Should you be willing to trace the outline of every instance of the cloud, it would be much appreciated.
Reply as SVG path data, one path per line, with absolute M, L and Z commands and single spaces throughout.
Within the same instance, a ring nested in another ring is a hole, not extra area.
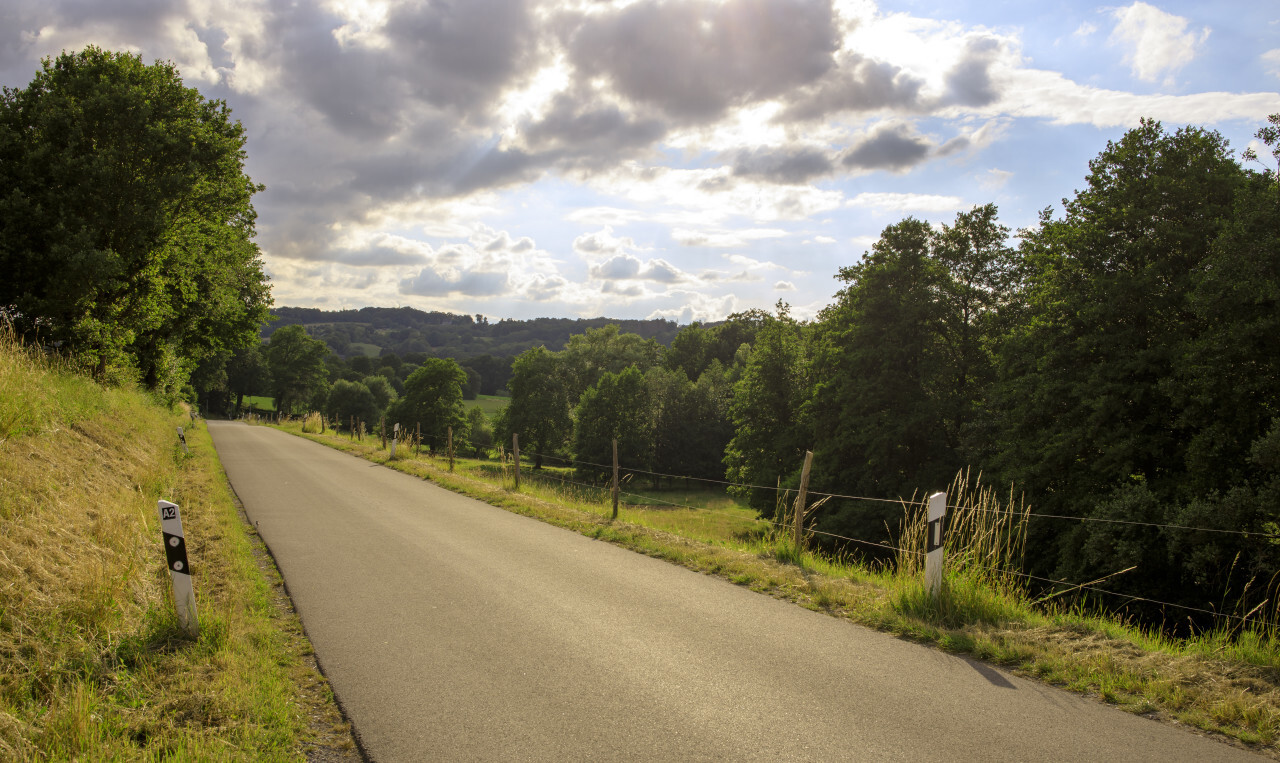
M 779 281 L 774 284 L 774 291 L 787 291 L 789 292 L 796 291 L 796 287 L 793 283 L 786 281 Z
M 980 177 L 979 183 L 984 189 L 991 190 L 997 190 L 1005 186 L 1009 180 L 1013 177 L 1013 172 L 993 168 L 990 169 Z
M 713 4 L 698 0 L 640 0 L 614 12 L 603 10 L 586 15 L 569 37 L 569 57 L 582 79 L 605 78 L 616 92 L 629 101 L 655 107 L 677 122 L 702 122 L 717 119 L 731 107 L 774 98 L 823 76 L 833 65 L 833 55 L 840 45 L 830 3 L 801 0 L 731 0 Z
M 847 150 L 840 162 L 849 169 L 904 171 L 921 162 L 929 155 L 932 145 L 928 140 L 916 134 L 913 127 L 907 123 L 882 124 L 871 134 Z
M 788 235 L 786 231 L 779 229 L 712 230 L 698 230 L 678 228 L 672 231 L 672 238 L 684 246 L 693 247 L 727 248 L 742 247 L 755 240 L 784 237 Z
M 1003 44 L 999 39 L 992 37 L 974 37 L 966 43 L 963 56 L 946 75 L 946 85 L 948 94 L 944 101 L 968 107 L 981 107 L 994 103 L 1000 97 L 990 71 L 1003 51 Z
M 1280 48 L 1273 49 L 1262 54 L 1260 58 L 1267 73 L 1272 76 L 1280 79 Z
M 434 297 L 441 297 L 453 295 L 472 297 L 490 297 L 505 294 L 509 289 L 509 275 L 503 272 L 469 271 L 452 272 L 440 272 L 433 268 L 423 268 L 417 275 L 403 280 L 400 284 L 401 294 Z
M 849 200 L 848 205 L 854 207 L 871 207 L 892 212 L 925 211 L 936 212 L 960 209 L 965 205 L 959 197 L 938 195 L 903 193 L 861 193 Z
M 1143 81 L 1154 82 L 1166 74 L 1171 75 L 1193 60 L 1197 54 L 1197 50 L 1208 38 L 1210 31 L 1206 26 L 1198 34 L 1187 31 L 1188 19 L 1165 12 L 1144 2 L 1136 2 L 1129 6 L 1111 12 L 1117 22 L 1109 39 L 1112 43 L 1127 48 L 1123 59 L 1131 68 L 1133 74 Z
M 635 242 L 629 237 L 614 237 L 612 226 L 605 226 L 602 230 L 577 236 L 572 244 L 575 252 L 590 257 L 609 256 L 637 249 Z
M 733 175 L 760 179 L 770 182 L 789 184 L 800 184 L 831 173 L 835 169 L 832 161 L 825 149 L 804 145 L 761 148 L 751 150 L 741 150 L 732 157 Z
M 914 110 L 919 104 L 924 80 L 896 65 L 864 56 L 855 52 L 841 54 L 838 65 L 823 79 L 790 95 L 786 109 L 777 117 L 779 122 L 810 121 L 850 112 L 867 112 L 884 109 Z

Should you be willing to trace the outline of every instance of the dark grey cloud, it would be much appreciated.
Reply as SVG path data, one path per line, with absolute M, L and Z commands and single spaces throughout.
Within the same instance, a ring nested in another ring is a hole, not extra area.
M 809 146 L 784 146 L 775 148 L 762 148 L 737 152 L 731 159 L 733 174 L 740 177 L 748 177 L 782 184 L 800 184 L 831 173 L 835 168 L 827 151 Z
M 435 105 L 451 107 L 465 113 L 487 106 L 506 88 L 534 69 L 537 36 L 527 2 L 523 0 L 432 0 L 399 4 L 390 14 L 385 28 L 401 71 L 413 95 Z
M 922 80 L 889 63 L 874 60 L 855 53 L 842 55 L 839 65 L 818 82 L 792 93 L 788 98 L 788 105 L 778 117 L 778 121 L 785 122 L 818 120 L 844 112 L 862 112 L 882 109 L 913 110 L 921 108 L 920 92 L 924 84 Z
M 634 102 L 657 107 L 670 117 L 685 122 L 708 121 L 722 115 L 730 106 L 772 98 L 818 79 L 831 68 L 839 39 L 830 2 L 803 0 L 729 0 L 721 5 L 690 0 L 641 0 L 616 13 L 589 15 L 569 37 L 570 58 L 582 80 L 605 75 L 619 94 Z
M 557 94 L 547 112 L 539 120 L 523 125 L 522 134 L 528 146 L 542 154 L 553 156 L 562 163 L 590 167 L 613 163 L 648 149 L 666 135 L 669 126 L 661 119 L 626 112 L 617 105 L 592 102 L 589 92 L 580 89 L 573 92 Z
M 275 48 L 261 54 L 279 63 L 287 88 L 320 113 L 340 132 L 365 140 L 391 137 L 431 111 L 447 113 L 454 122 L 473 126 L 489 124 L 501 93 L 536 68 L 537 35 L 524 0 L 437 0 L 399 4 L 390 11 L 385 30 L 389 46 L 344 45 L 335 35 L 342 20 L 312 4 L 275 0 L 268 16 L 266 36 Z
M 840 163 L 852 169 L 903 171 L 924 160 L 930 153 L 932 144 L 925 139 L 915 134 L 907 127 L 881 127 L 872 135 L 846 151 Z
M 946 102 L 972 107 L 979 107 L 991 104 L 999 98 L 999 93 L 991 77 L 990 70 L 1002 48 L 1002 42 L 993 38 L 975 38 L 967 43 L 962 59 L 946 75 L 947 96 Z

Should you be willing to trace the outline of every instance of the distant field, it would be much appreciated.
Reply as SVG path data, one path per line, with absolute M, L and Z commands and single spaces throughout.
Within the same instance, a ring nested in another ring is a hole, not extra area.
M 275 411 L 274 397 L 256 396 L 245 396 L 243 399 L 245 408 L 255 408 L 260 410 Z
M 472 407 L 478 407 L 484 412 L 487 417 L 492 418 L 496 415 L 499 410 L 509 403 L 510 398 L 505 396 L 485 395 L 479 395 L 477 399 L 473 401 L 464 401 L 464 404 L 468 409 Z
M 348 354 L 353 355 L 360 354 L 367 357 L 376 358 L 380 356 L 381 348 L 377 345 L 365 343 L 357 343 L 353 342 L 348 345 Z

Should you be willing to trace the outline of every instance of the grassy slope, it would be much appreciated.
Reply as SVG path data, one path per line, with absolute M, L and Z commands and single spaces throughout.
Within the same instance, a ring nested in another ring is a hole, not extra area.
M 250 533 L 240 518 L 205 429 L 134 391 L 104 389 L 75 374 L 54 371 L 13 344 L 0 341 L 0 568 L 0 760 L 87 759 L 299 760 L 315 745 L 333 746 L 342 722 L 322 677 L 307 662 L 309 648 L 296 618 L 280 608 L 276 586 L 261 572 Z M 177 628 L 156 508 L 158 498 L 172 499 L 181 506 L 200 615 L 200 637 L 191 641 Z M 175 426 L 188 426 L 189 457 L 178 448 Z
M 819 611 L 1011 668 L 1021 674 L 1094 697 L 1134 713 L 1218 733 L 1272 757 L 1280 758 L 1280 645 L 1275 628 L 1248 634 L 1213 633 L 1191 641 L 1172 641 L 1115 620 L 1030 602 L 1021 591 L 949 570 L 941 608 L 928 599 L 920 575 L 895 575 L 797 552 L 785 539 L 760 538 L 759 526 L 738 510 L 710 520 L 704 512 L 622 506 L 618 522 L 611 522 L 604 492 L 526 476 L 518 493 L 513 492 L 511 474 L 494 463 L 458 459 L 455 473 L 447 472 L 447 461 L 409 457 L 404 449 L 390 463 L 374 437 L 356 442 L 331 434 L 303 436 L 429 480 L 500 507 L 682 565 Z M 282 427 L 302 435 L 297 422 Z

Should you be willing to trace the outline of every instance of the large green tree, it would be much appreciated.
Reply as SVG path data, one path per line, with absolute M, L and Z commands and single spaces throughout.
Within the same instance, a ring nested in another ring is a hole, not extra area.
M 801 469 L 805 450 L 812 447 L 812 431 L 803 415 L 802 408 L 810 393 L 810 329 L 790 317 L 788 307 L 779 301 L 777 316 L 762 315 L 746 367 L 735 387 L 730 409 L 735 432 L 725 449 L 724 460 L 728 480 L 740 484 L 730 491 L 764 514 L 773 515 L 777 497 L 770 487 L 779 483 L 792 484 Z
M 175 392 L 202 358 L 256 342 L 258 327 L 266 318 L 271 297 L 254 239 L 253 193 L 259 189 L 243 172 L 245 133 L 223 102 L 206 100 L 194 89 L 185 87 L 172 63 L 144 64 L 139 56 L 91 48 L 46 60 L 28 88 L 4 90 L 0 103 L 0 273 L 0 304 L 10 306 L 13 320 L 23 333 L 68 350 L 102 377 L 138 374 L 149 387 Z
M 644 375 L 637 367 L 631 366 L 618 373 L 605 372 L 597 382 L 583 393 L 574 412 L 573 450 L 579 476 L 589 477 L 607 474 L 611 467 L 613 457 L 612 443 L 615 438 L 618 442 L 618 460 L 623 468 L 647 470 L 651 467 L 652 439 L 652 423 L 650 419 L 649 392 Z
M 287 414 L 302 413 L 306 403 L 311 400 L 319 393 L 327 391 L 328 374 L 324 359 L 328 353 L 328 348 L 323 342 L 310 338 L 300 324 L 282 328 L 272 333 L 265 354 L 272 381 L 272 386 L 277 410 Z
M 456 437 L 463 432 L 466 421 L 462 397 L 467 378 L 461 367 L 452 359 L 429 358 L 405 380 L 403 395 L 393 403 L 387 413 L 389 437 L 393 423 L 399 423 L 403 431 L 414 431 L 420 425 L 423 440 L 433 451 L 446 447 L 449 429 L 453 429 Z
M 511 378 L 508 383 L 511 393 L 511 400 L 501 412 L 495 425 L 496 434 L 509 446 L 512 434 L 520 436 L 522 450 L 532 454 L 535 469 L 540 469 L 546 456 L 558 456 L 572 434 L 571 408 L 577 401 L 577 396 L 571 396 L 569 380 L 563 363 L 559 356 L 540 346 L 524 352 L 513 361 Z

